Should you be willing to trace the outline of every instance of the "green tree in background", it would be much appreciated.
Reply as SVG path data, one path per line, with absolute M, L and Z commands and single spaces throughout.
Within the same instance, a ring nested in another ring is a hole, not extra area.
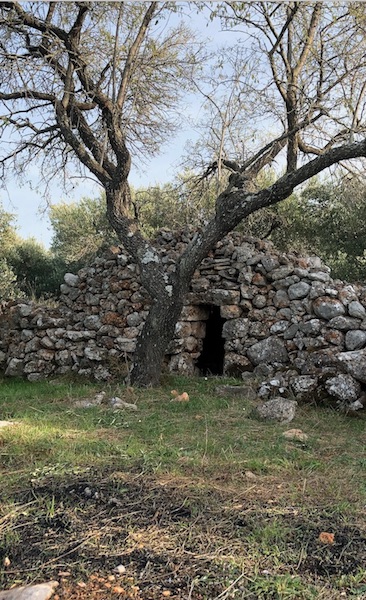
M 51 248 L 56 257 L 66 265 L 68 269 L 74 270 L 80 268 L 89 262 L 101 251 L 110 245 L 118 244 L 118 239 L 107 219 L 105 208 L 105 198 L 103 194 L 96 198 L 84 198 L 77 202 L 68 203 L 64 202 L 52 205 L 49 211 L 49 216 L 54 233 Z
M 19 239 L 19 237 L 16 231 L 16 227 L 14 223 L 15 219 L 14 215 L 5 211 L 1 203 L 0 204 L 0 256 L 2 257 L 6 255 L 12 247 L 16 244 Z
M 141 228 L 148 237 L 152 237 L 160 228 L 167 227 L 174 229 L 179 229 L 188 226 L 196 227 L 201 225 L 208 219 L 214 208 L 216 196 L 216 186 L 214 180 L 197 182 L 197 178 L 191 171 L 185 171 L 179 175 L 170 183 L 132 190 L 132 197 L 137 217 Z
M 23 296 L 17 286 L 17 277 L 5 258 L 1 257 L 0 260 L 0 301 L 4 301 L 18 297 Z
M 350 177 L 337 182 L 323 182 L 315 181 L 307 186 L 298 196 L 289 198 L 277 208 L 277 214 L 282 220 L 282 226 L 275 230 L 271 238 L 276 245 L 286 250 L 293 248 L 306 253 L 316 253 L 332 270 L 332 276 L 349 281 L 366 280 L 366 185 L 356 177 Z
M 0 301 L 14 298 L 20 295 L 20 291 L 17 285 L 17 278 L 15 273 L 8 261 L 8 256 L 19 240 L 14 223 L 14 215 L 5 211 L 1 203 L 0 204 Z
M 16 276 L 17 286 L 27 297 L 39 299 L 58 295 L 61 282 L 66 269 L 65 263 L 33 238 L 29 238 L 25 240 L 19 240 L 17 243 L 7 255 L 7 261 Z
M 58 256 L 47 250 L 33 238 L 25 240 L 18 235 L 14 215 L 5 211 L 0 203 L 0 301 L 23 297 L 40 298 L 58 294 L 63 275 L 66 269 L 64 262 Z
M 275 246 L 286 251 L 296 250 L 304 254 L 317 254 L 332 270 L 332 276 L 348 281 L 366 280 L 366 185 L 354 176 L 338 181 L 313 179 L 302 190 L 275 206 L 264 208 L 250 215 L 237 228 L 245 234 L 272 240 Z M 187 171 L 170 183 L 131 190 L 132 199 L 140 227 L 149 238 L 153 238 L 159 229 L 168 226 L 172 229 L 179 229 L 189 225 L 197 228 L 208 219 L 214 205 L 216 182 L 212 179 L 197 183 L 197 178 Z M 109 225 L 105 215 L 104 198 L 102 193 L 98 198 L 85 198 L 78 202 L 53 205 L 50 210 L 50 218 L 54 232 L 52 247 L 54 257 L 64 269 L 74 271 L 86 265 L 110 245 L 119 244 L 119 240 Z M 258 188 L 269 186 L 275 175 L 269 171 L 257 179 Z M 18 263 L 12 263 L 18 273 Z
M 188 226 L 198 226 L 208 218 L 214 207 L 215 197 L 214 181 L 210 181 L 198 186 L 194 174 L 189 172 L 184 172 L 176 177 L 172 182 L 144 188 L 131 188 L 131 197 L 136 217 L 142 230 L 148 238 L 153 238 L 158 230 L 167 226 L 172 229 L 179 229 Z M 49 210 L 49 216 L 53 231 L 51 250 L 71 271 L 86 265 L 97 255 L 111 245 L 118 245 L 120 241 L 108 221 L 105 209 L 105 196 L 104 192 L 95 198 L 83 198 L 77 202 L 52 204 Z

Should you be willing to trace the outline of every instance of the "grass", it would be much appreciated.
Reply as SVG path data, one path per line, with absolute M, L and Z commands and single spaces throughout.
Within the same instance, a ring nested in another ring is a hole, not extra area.
M 0 419 L 17 421 L 17 426 L 0 429 L 0 562 L 7 556 L 12 564 L 0 574 L 0 586 L 58 577 L 58 572 L 71 568 L 76 582 L 86 578 L 94 571 L 106 573 L 111 560 L 122 560 L 139 584 L 143 599 L 160 598 L 165 585 L 172 598 L 206 599 L 221 598 L 325 598 L 366 598 L 366 483 L 365 422 L 321 407 L 301 406 L 292 425 L 269 424 L 249 418 L 253 403 L 236 397 L 216 395 L 217 384 L 237 382 L 215 378 L 166 377 L 160 389 L 134 390 L 120 386 L 106 386 L 107 397 L 118 396 L 138 405 L 138 411 L 114 410 L 104 405 L 91 408 L 75 408 L 75 399 L 92 398 L 102 386 L 64 381 L 33 383 L 3 379 L 0 389 Z M 295 426 L 309 435 L 306 443 L 286 440 L 281 433 Z M 171 402 L 171 389 L 189 393 L 190 402 Z M 322 546 L 318 537 L 322 531 L 335 533 L 335 544 Z M 74 598 L 70 587 L 67 597 Z

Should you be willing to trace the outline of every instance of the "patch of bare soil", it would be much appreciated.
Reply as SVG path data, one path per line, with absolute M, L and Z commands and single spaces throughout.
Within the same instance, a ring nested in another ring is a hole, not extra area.
M 235 597 L 254 599 L 259 596 L 251 588 L 254 574 L 259 568 L 274 573 L 298 574 L 310 583 L 320 578 L 329 584 L 329 577 L 355 573 L 366 564 L 366 532 L 355 525 L 345 524 L 341 517 L 315 507 L 305 511 L 273 504 L 251 491 L 251 486 L 238 497 L 234 492 L 176 479 L 158 480 L 150 476 L 121 473 L 100 474 L 91 472 L 86 475 L 59 479 L 45 478 L 33 483 L 29 488 L 17 493 L 11 523 L 0 546 L 0 562 L 9 557 L 10 563 L 0 578 L 1 589 L 6 589 L 15 583 L 21 584 L 56 579 L 61 582 L 55 598 L 59 600 L 111 599 L 160 600 L 164 598 L 198 600 Z M 274 563 L 270 552 L 261 557 L 261 533 L 275 522 L 280 542 L 274 542 L 281 553 L 281 567 Z M 319 535 L 329 531 L 334 537 L 330 543 L 321 542 Z

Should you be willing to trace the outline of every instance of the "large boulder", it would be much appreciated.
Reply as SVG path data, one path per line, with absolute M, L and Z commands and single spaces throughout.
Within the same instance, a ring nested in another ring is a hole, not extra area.
M 247 351 L 248 356 L 253 365 L 258 365 L 262 363 L 268 364 L 287 363 L 289 359 L 288 354 L 283 341 L 276 337 L 271 337 L 262 340 L 252 345 Z
M 358 301 L 354 300 L 349 303 L 348 307 L 348 311 L 350 316 L 353 317 L 360 319 L 365 319 L 366 317 L 366 310 L 364 306 Z
M 256 406 L 254 410 L 254 416 L 259 419 L 273 421 L 277 421 L 281 423 L 289 423 L 294 419 L 296 411 L 297 403 L 295 400 L 286 399 L 281 397 L 276 397 Z
M 346 372 L 359 381 L 366 384 L 366 349 L 352 351 L 339 353 L 336 357 L 337 360 Z
M 317 298 L 313 301 L 313 309 L 316 316 L 324 319 L 328 321 L 335 317 L 345 314 L 345 308 L 342 303 L 337 299 L 326 296 L 322 296 Z
M 340 374 L 336 376 L 328 379 L 325 384 L 325 387 L 330 396 L 331 396 L 342 402 L 350 403 L 356 401 L 359 397 L 361 393 L 361 386 L 359 382 L 354 379 L 351 375 L 347 374 Z

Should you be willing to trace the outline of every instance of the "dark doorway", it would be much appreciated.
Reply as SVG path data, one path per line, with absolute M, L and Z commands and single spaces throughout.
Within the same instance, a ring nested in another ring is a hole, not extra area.
M 225 340 L 222 336 L 222 331 L 225 320 L 220 316 L 220 307 L 212 305 L 203 307 L 209 311 L 209 316 L 206 322 L 206 334 L 203 340 L 203 347 L 202 352 L 197 362 L 197 366 L 203 375 L 223 375 L 224 359 L 224 344 Z

